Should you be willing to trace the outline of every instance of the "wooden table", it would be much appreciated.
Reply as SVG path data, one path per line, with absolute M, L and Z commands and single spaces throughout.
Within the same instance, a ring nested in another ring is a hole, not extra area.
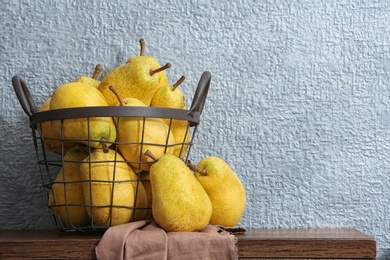
M 237 235 L 238 241 L 237 245 L 240 258 L 272 259 L 288 259 L 292 258 L 299 259 L 375 259 L 376 255 L 376 241 L 372 238 L 361 232 L 355 229 L 252 229 L 241 235 Z M 91 233 L 69 232 L 64 233 L 56 230 L 0 230 L 0 259 L 96 259 L 94 248 L 98 243 L 103 233 Z

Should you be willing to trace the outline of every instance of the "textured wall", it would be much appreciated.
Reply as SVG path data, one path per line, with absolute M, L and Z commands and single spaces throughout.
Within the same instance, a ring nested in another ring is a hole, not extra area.
M 381 258 L 386 258 L 390 244 L 390 90 L 389 86 L 390 54 L 390 5 L 388 1 L 246 1 L 220 1 L 213 3 L 209 0 L 178 1 L 174 0 L 161 2 L 132 0 L 98 1 L 11 1 L 5 0 L 0 7 L 0 81 L 1 85 L 0 138 L 2 144 L 0 164 L 0 228 L 28 228 L 51 227 L 42 191 L 27 119 L 13 92 L 10 82 L 12 76 L 18 74 L 26 80 L 37 104 L 41 104 L 57 86 L 80 75 L 91 74 L 96 63 L 102 63 L 105 72 L 124 63 L 129 56 L 139 54 L 138 38 L 145 38 L 147 45 L 146 53 L 156 57 L 161 63 L 170 62 L 173 66 L 167 73 L 172 84 L 183 74 L 188 77 L 181 87 L 190 101 L 201 73 L 207 69 L 213 74 L 212 83 L 191 159 L 195 162 L 208 155 L 218 155 L 228 162 L 244 182 L 248 196 L 248 206 L 240 224 L 248 227 L 295 228 L 326 227 L 354 227 L 376 238 Z

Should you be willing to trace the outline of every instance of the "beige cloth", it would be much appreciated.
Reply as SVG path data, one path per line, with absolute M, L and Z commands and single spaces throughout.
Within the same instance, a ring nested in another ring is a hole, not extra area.
M 166 232 L 154 222 L 144 220 L 111 227 L 105 232 L 95 249 L 96 255 L 99 260 L 133 259 L 148 260 L 146 259 L 161 260 L 172 259 L 172 260 L 225 259 L 238 259 L 238 254 L 236 246 L 236 237 L 219 226 L 209 225 L 203 230 L 199 232 Z

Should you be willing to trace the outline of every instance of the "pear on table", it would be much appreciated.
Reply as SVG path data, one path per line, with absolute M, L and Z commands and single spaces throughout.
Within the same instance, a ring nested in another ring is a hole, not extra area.
M 153 157 L 153 154 L 148 150 L 146 154 L 157 161 L 151 167 L 149 172 L 150 182 L 152 190 L 152 215 L 157 224 L 166 231 L 181 232 L 188 232 L 199 231 L 203 229 L 208 225 L 212 212 L 212 205 L 210 199 L 205 191 L 187 166 L 183 160 L 172 154 L 165 154 L 158 159 Z
M 163 154 L 168 153 L 172 154 L 174 151 L 173 145 L 175 141 L 173 135 L 169 133 L 169 129 L 166 123 L 160 118 L 127 117 L 121 117 L 116 121 L 117 127 L 117 135 L 118 149 L 121 154 L 135 170 L 148 171 L 153 162 L 151 158 L 145 155 L 146 150 L 150 150 L 159 159 Z M 120 106 L 130 106 L 147 107 L 146 105 L 136 98 L 122 98 L 117 89 L 111 86 L 110 89 L 116 96 Z
M 160 66 L 157 61 L 153 62 L 151 57 L 142 55 L 140 56 L 130 58 L 127 63 L 111 70 L 103 77 L 98 88 L 102 93 L 111 107 L 117 104 L 117 99 L 110 89 L 110 86 L 114 86 L 124 97 L 132 97 L 138 99 L 146 105 L 149 106 L 152 98 L 156 90 L 161 84 L 163 75 L 166 77 L 163 71 L 171 67 L 170 63 L 165 64 L 164 66 Z
M 212 215 L 210 220 L 210 224 L 230 227 L 236 225 L 243 215 L 246 205 L 246 193 L 242 182 L 228 164 L 223 160 L 215 156 L 211 156 L 201 160 L 196 166 L 188 162 L 189 167 L 194 171 L 194 175 L 207 193 L 212 203 Z
M 151 105 L 149 106 L 156 107 L 170 108 L 177 109 L 181 109 L 185 110 L 186 108 L 185 98 L 183 93 L 179 87 L 185 79 L 183 75 L 175 84 L 171 85 L 164 85 L 159 87 L 156 91 L 151 101 Z M 175 155 L 183 159 L 188 149 L 188 145 L 191 136 L 190 131 L 188 120 L 168 119 L 167 118 L 162 120 L 164 120 L 170 128 L 175 139 L 174 154 Z

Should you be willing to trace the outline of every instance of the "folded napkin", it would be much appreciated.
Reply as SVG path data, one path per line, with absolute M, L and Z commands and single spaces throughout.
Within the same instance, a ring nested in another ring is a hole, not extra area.
M 187 260 L 196 259 L 238 259 L 238 254 L 236 246 L 236 238 L 230 231 L 236 232 L 236 229 L 227 229 L 221 226 L 209 225 L 203 230 L 199 232 L 166 232 L 153 221 L 147 220 L 143 220 L 110 227 L 103 235 L 99 243 L 95 248 L 96 255 L 99 260 L 126 259 L 136 259 L 145 260 L 149 259 L 158 260 L 175 259 L 179 260 L 183 259 Z M 245 232 L 244 228 L 238 228 L 239 233 Z

